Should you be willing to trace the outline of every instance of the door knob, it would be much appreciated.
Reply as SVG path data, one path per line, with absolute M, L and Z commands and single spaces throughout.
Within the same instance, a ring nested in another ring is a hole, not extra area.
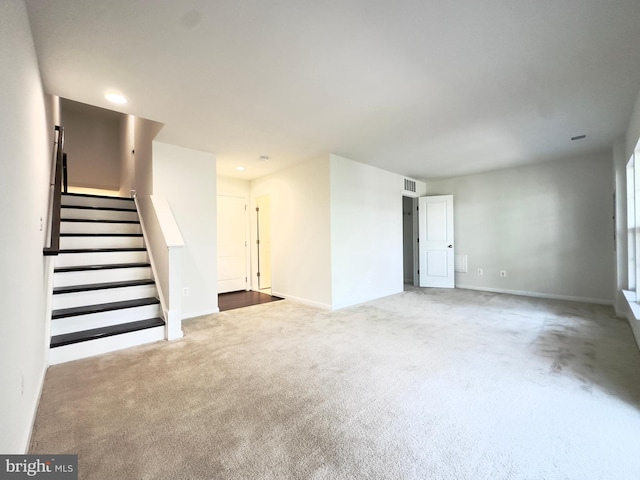
M 448 248 L 453 248 L 453 246 L 451 243 L 449 246 L 448 244 Z

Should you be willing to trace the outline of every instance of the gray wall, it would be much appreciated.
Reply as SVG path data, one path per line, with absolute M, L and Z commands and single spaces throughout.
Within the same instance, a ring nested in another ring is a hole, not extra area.
M 44 234 L 40 226 L 40 219 L 46 220 L 50 163 L 49 135 L 40 75 L 24 3 L 20 1 L 0 1 L 0 57 L 2 64 L 0 71 L 0 130 L 1 160 L 0 189 L 2 196 L 0 211 L 0 221 L 3 231 L 0 241 L 0 301 L 2 307 L 0 345 L 0 452 L 8 454 L 25 453 L 45 371 L 46 332 L 44 282 L 43 274 L 46 263 L 43 258 Z
M 115 112 L 61 98 L 61 121 L 65 129 L 65 149 L 68 155 L 68 166 L 69 184 L 73 186 L 112 190 L 119 190 L 120 181 L 121 149 L 121 118 L 125 115 Z
M 614 269 L 613 212 L 613 175 L 612 154 L 608 152 L 585 157 L 564 159 L 552 162 L 473 175 L 427 182 L 428 195 L 454 194 L 456 254 L 468 254 L 469 272 L 456 274 L 456 286 L 561 298 L 586 300 L 609 303 L 613 301 Z M 499 270 L 507 270 L 507 278 L 499 277 Z M 477 275 L 478 267 L 484 270 L 484 276 Z

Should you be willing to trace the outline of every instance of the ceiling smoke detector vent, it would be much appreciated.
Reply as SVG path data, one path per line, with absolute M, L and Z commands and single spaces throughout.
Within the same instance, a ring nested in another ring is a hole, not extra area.
M 586 138 L 586 135 L 584 134 L 582 135 L 580 135 L 571 137 L 571 141 L 581 140 L 582 139 Z
M 265 162 L 269 161 L 270 157 L 265 155 L 261 156 L 260 155 L 259 161 L 264 162 Z

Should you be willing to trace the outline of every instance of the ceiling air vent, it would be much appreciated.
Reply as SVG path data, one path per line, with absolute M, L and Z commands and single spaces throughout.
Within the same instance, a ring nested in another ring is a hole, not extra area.
M 416 183 L 414 180 L 406 179 L 405 177 L 404 182 L 404 190 L 406 191 L 415 193 L 416 191 Z

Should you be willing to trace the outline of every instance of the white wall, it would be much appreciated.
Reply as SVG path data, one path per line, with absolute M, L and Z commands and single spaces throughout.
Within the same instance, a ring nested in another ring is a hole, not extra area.
M 315 305 L 324 308 L 331 308 L 331 280 L 329 162 L 329 156 L 290 167 L 251 182 L 251 215 L 252 239 L 255 239 L 255 214 L 256 198 L 269 193 L 271 202 L 272 286 L 273 294 Z M 252 278 L 255 274 L 255 245 L 252 241 Z M 257 283 L 254 276 L 253 282 L 254 288 Z
M 135 183 L 134 172 L 135 172 L 134 159 L 135 141 L 135 117 L 131 115 L 122 115 L 119 124 L 120 148 L 120 168 L 119 195 L 123 197 L 130 197 L 132 188 Z
M 468 254 L 469 273 L 456 274 L 456 286 L 609 303 L 613 301 L 612 287 L 614 283 L 613 196 L 612 157 L 610 152 L 581 158 L 575 158 L 451 179 L 427 182 L 429 195 L 454 194 L 456 254 Z M 507 278 L 499 278 L 499 270 L 507 270 Z M 479 267 L 484 270 L 484 276 L 478 276 L 476 272 Z
M 61 121 L 65 129 L 65 150 L 68 156 L 68 177 L 70 186 L 74 186 L 110 190 L 119 190 L 120 181 L 121 147 L 120 124 L 123 114 L 61 98 Z
M 153 141 L 153 194 L 167 200 L 170 205 L 184 241 L 182 257 L 182 286 L 189 289 L 189 296 L 182 297 L 182 317 L 186 318 L 218 312 L 217 296 L 216 209 L 216 160 L 212 154 Z
M 45 350 L 46 345 L 43 248 L 44 235 L 40 227 L 40 218 L 46 219 L 51 150 L 49 144 L 44 100 L 37 61 L 25 7 L 23 1 L 5 0 L 0 3 L 0 57 L 2 64 L 0 71 L 0 133 L 1 157 L 0 190 L 2 194 L 0 220 L 4 234 L 0 238 L 0 303 L 2 307 L 0 345 L 0 453 L 19 454 L 26 452 L 30 432 L 46 367 Z
M 631 156 L 640 137 L 640 93 L 636 99 L 635 104 L 625 137 L 616 143 L 614 150 L 616 188 L 618 201 L 616 211 L 618 239 L 618 247 L 616 251 L 617 259 L 616 309 L 619 314 L 625 315 L 628 319 L 637 343 L 640 349 L 640 322 L 626 304 L 625 300 L 621 299 L 620 290 L 627 288 L 628 260 L 626 222 L 627 213 L 626 204 L 626 165 Z
M 147 197 L 153 193 L 154 177 L 153 149 L 152 144 L 153 140 L 163 126 L 163 124 L 138 117 L 133 117 L 133 130 L 134 144 L 133 148 L 135 151 L 133 159 L 132 189 L 136 191 L 136 195 L 142 197 Z
M 614 143 L 613 152 L 614 174 L 614 187 L 616 194 L 616 209 L 615 218 L 616 240 L 615 281 L 613 286 L 614 292 L 614 306 L 618 316 L 625 316 L 626 304 L 622 291 L 628 287 L 628 279 L 627 250 L 628 246 L 627 217 L 627 208 L 626 165 L 628 160 L 625 149 L 625 139 L 621 138 Z
M 331 252 L 332 304 L 334 310 L 403 291 L 403 243 L 402 200 L 403 176 L 360 163 L 332 154 L 330 158 L 331 218 Z
M 248 202 L 250 198 L 251 186 L 249 181 L 240 179 L 218 176 L 217 179 L 217 194 L 229 196 L 246 198 Z

